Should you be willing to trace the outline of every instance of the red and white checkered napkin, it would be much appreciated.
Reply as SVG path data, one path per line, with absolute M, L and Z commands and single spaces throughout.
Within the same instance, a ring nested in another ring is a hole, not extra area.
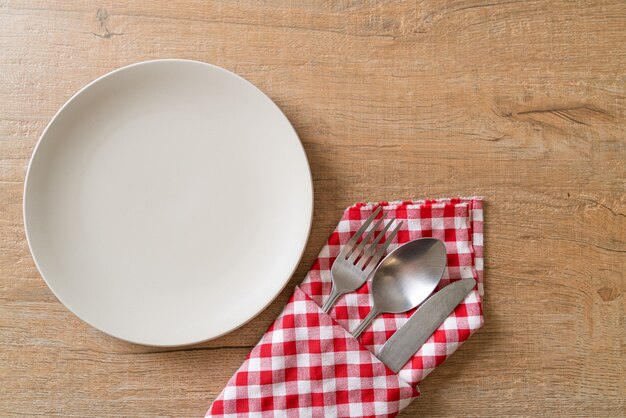
M 483 261 L 483 214 L 481 197 L 370 204 L 357 204 L 348 208 L 303 282 L 296 289 L 286 306 L 209 409 L 207 416 L 223 417 L 256 416 L 265 417 L 394 416 L 420 394 L 416 385 L 448 357 L 482 325 Z M 443 323 L 397 375 L 374 356 L 389 337 L 408 320 L 413 311 L 402 314 L 384 314 L 376 319 L 357 341 L 348 331 L 355 328 L 370 310 L 369 282 L 356 292 L 342 296 L 328 315 L 319 309 L 331 289 L 330 267 L 343 246 L 379 204 L 393 217 L 404 222 L 389 251 L 406 242 L 423 237 L 435 237 L 445 242 L 448 254 L 448 264 L 439 288 L 462 278 L 476 278 L 478 285 Z

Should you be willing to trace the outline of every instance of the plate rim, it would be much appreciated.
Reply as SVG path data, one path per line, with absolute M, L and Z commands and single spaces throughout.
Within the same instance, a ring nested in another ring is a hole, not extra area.
M 31 257 L 39 274 L 50 290 L 57 299 L 65 308 L 82 321 L 94 329 L 118 340 L 137 345 L 152 347 L 184 347 L 202 343 L 219 338 L 242 327 L 260 315 L 268 306 L 272 304 L 285 288 L 294 274 L 301 261 L 310 237 L 312 226 L 314 210 L 314 187 L 311 169 L 307 154 L 301 139 L 291 122 L 277 104 L 264 92 L 250 81 L 234 72 L 214 64 L 196 60 L 176 58 L 164 58 L 140 61 L 119 67 L 100 76 L 85 85 L 72 95 L 54 114 L 38 138 L 28 162 L 24 180 L 22 199 L 22 220 L 24 228 L 24 232 Z M 269 103 L 278 111 L 288 125 L 296 139 L 308 174 L 307 183 L 310 189 L 308 219 L 308 225 L 305 232 L 298 243 L 298 257 L 294 257 L 288 269 L 289 273 L 283 278 L 279 288 L 260 309 L 245 320 L 220 333 L 205 338 L 170 344 L 160 344 L 144 342 L 125 337 L 115 335 L 94 325 L 85 319 L 67 304 L 53 287 L 41 268 L 31 242 L 27 218 L 28 207 L 27 198 L 33 162 L 49 130 L 64 111 L 70 104 L 94 85 L 120 72 L 126 71 L 132 68 L 147 65 L 168 63 L 177 62 L 197 65 L 235 77 L 268 99 Z

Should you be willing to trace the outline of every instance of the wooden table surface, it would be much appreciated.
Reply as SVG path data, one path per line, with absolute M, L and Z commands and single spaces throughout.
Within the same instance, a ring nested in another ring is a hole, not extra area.
M 228 1 L 150 2 L 0 0 L 0 416 L 201 416 L 276 315 L 309 267 L 346 206 L 353 202 L 482 194 L 486 199 L 486 271 L 485 326 L 420 386 L 423 393 L 402 416 L 626 416 L 625 192 L 626 142 L 626 2 L 617 1 L 299 1 L 269 0 L 257 3 Z M 157 349 L 131 345 L 106 336 L 81 322 L 58 302 L 38 274 L 25 241 L 21 209 L 24 174 L 35 143 L 53 114 L 71 95 L 91 80 L 122 65 L 155 58 L 189 58 L 213 63 L 236 72 L 260 87 L 281 107 L 295 127 L 308 154 L 314 180 L 315 212 L 310 240 L 295 276 L 273 304 L 247 326 L 216 340 L 189 348 Z

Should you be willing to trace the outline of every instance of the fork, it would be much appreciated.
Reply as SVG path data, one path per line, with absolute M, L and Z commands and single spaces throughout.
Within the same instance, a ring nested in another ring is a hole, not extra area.
M 398 223 L 384 242 L 380 243 L 385 234 L 396 219 L 394 218 L 389 221 L 368 246 L 368 244 L 387 215 L 386 213 L 375 223 L 357 246 L 357 241 L 365 232 L 382 210 L 380 205 L 362 225 L 343 248 L 333 264 L 331 271 L 332 285 L 332 291 L 322 308 L 324 312 L 328 313 L 339 297 L 344 294 L 357 290 L 364 284 L 379 262 L 401 226 L 402 220 Z

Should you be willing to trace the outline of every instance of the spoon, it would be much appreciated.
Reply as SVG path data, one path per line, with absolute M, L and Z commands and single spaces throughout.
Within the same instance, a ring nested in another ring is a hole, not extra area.
M 447 261 L 447 253 L 444 243 L 440 240 L 432 238 L 422 238 L 407 243 L 390 252 L 382 261 L 375 272 L 372 280 L 371 289 L 373 304 L 371 311 L 353 332 L 353 337 L 358 338 L 361 334 L 370 324 L 375 317 L 382 313 L 403 313 L 415 307 L 425 300 L 437 286 L 444 272 Z

